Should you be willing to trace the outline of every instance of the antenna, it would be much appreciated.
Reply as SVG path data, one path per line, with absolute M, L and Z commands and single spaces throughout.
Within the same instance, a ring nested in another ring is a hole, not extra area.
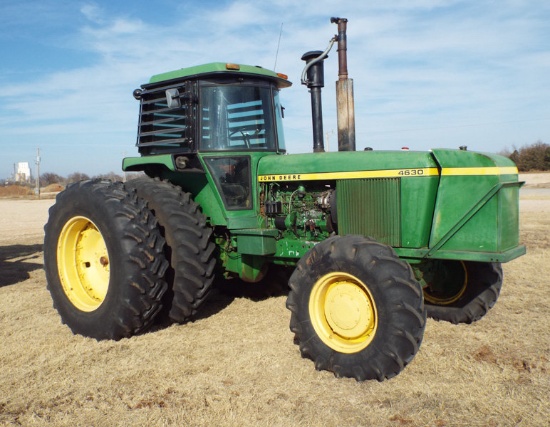
M 273 70 L 276 71 L 277 62 L 279 50 L 282 33 L 283 27 L 283 23 L 281 23 L 280 31 L 278 41 L 276 53 L 275 61 L 274 65 Z

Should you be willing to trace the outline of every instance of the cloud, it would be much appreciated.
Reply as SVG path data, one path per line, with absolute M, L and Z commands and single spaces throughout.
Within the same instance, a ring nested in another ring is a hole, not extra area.
M 83 5 L 80 9 L 80 11 L 85 18 L 93 23 L 101 25 L 105 22 L 102 11 L 99 7 L 95 4 L 88 3 Z

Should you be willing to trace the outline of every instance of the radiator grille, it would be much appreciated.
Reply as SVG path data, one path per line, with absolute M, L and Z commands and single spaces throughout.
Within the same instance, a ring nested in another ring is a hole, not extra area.
M 373 179 L 342 180 L 337 182 L 337 207 L 338 233 L 342 235 L 351 234 L 358 234 L 374 238 L 380 242 L 396 247 L 401 246 L 400 195 L 400 178 L 379 178 Z

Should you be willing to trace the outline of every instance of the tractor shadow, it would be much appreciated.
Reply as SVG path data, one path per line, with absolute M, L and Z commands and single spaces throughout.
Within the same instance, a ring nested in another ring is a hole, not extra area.
M 194 315 L 191 321 L 195 321 L 208 318 L 221 312 L 230 305 L 237 299 L 243 298 L 258 302 L 271 298 L 289 295 L 288 280 L 293 270 L 292 269 L 279 267 L 271 269 L 264 279 L 257 283 L 248 283 L 238 279 L 218 279 L 213 285 L 210 296 L 201 308 L 198 313 Z M 163 329 L 173 324 L 166 317 L 161 315 L 153 329 L 156 330 Z
M 3 246 L 0 247 L 0 288 L 18 283 L 30 279 L 30 272 L 43 268 L 43 264 L 40 258 L 43 250 L 42 244 L 35 244 L 27 245 L 15 244 L 17 245 Z
M 232 304 L 235 300 L 243 298 L 257 302 L 276 297 L 289 295 L 288 280 L 271 277 L 256 283 L 247 283 L 239 279 L 219 279 L 213 284 L 211 292 L 208 298 L 200 308 L 199 311 L 188 321 L 193 322 L 209 318 L 220 313 Z M 168 316 L 168 310 L 164 309 L 157 317 L 149 332 L 153 332 L 165 329 L 177 323 L 170 320 Z

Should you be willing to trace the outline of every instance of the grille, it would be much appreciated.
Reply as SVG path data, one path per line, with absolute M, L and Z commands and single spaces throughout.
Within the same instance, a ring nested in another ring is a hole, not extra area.
M 190 121 L 191 107 L 186 103 L 182 103 L 181 107 L 172 108 L 168 108 L 165 90 L 159 91 L 144 93 L 141 102 L 141 110 L 137 144 L 140 149 L 148 150 L 153 149 L 155 151 L 178 148 L 191 148 L 192 139 Z
M 400 193 L 400 178 L 379 178 L 373 179 L 341 180 L 337 182 L 337 205 L 338 231 L 340 235 L 353 234 L 358 234 L 374 238 L 378 241 L 396 247 L 401 246 Z

